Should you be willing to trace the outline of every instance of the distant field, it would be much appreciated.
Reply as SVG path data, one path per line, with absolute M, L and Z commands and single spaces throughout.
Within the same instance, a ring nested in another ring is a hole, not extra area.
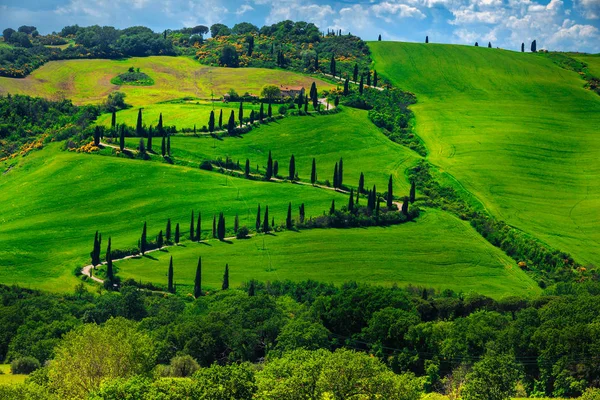
M 11 368 L 10 364 L 0 364 L 0 371 L 4 372 L 0 376 L 0 385 L 7 384 L 13 384 L 22 383 L 26 379 L 27 375 L 18 374 L 16 375 L 11 374 Z
M 600 265 L 600 119 L 600 96 L 583 88 L 584 82 L 577 74 L 560 68 L 546 58 L 530 53 L 521 53 L 481 47 L 429 44 L 374 42 L 370 45 L 378 72 L 389 78 L 397 85 L 416 94 L 419 102 L 412 107 L 416 115 L 416 130 L 428 147 L 430 161 L 455 178 L 494 214 L 508 223 L 533 235 L 555 248 L 569 252 L 580 262 Z
M 113 249 L 136 247 L 144 220 L 148 222 L 148 237 L 155 237 L 160 229 L 164 229 L 168 218 L 180 223 L 184 236 L 188 231 L 191 210 L 201 211 L 204 219 L 203 230 L 211 230 L 213 214 L 223 211 L 231 229 L 235 213 L 239 214 L 241 225 L 254 226 L 257 204 L 269 205 L 270 215 L 279 223 L 285 220 L 288 202 L 292 201 L 295 217 L 301 202 L 305 203 L 307 217 L 320 215 L 329 209 L 332 199 L 341 205 L 347 201 L 347 196 L 306 186 L 252 181 L 228 178 L 223 175 L 185 167 L 96 155 L 86 155 L 58 151 L 58 143 L 43 150 L 31 153 L 8 172 L 9 164 L 0 162 L 0 235 L 2 242 L 0 249 L 0 282 L 7 284 L 17 283 L 53 290 L 71 290 L 77 281 L 72 274 L 73 269 L 88 264 L 94 233 L 97 229 L 104 235 L 103 250 L 109 235 L 113 237 Z
M 320 90 L 333 86 L 312 77 L 286 71 L 256 68 L 223 68 L 203 66 L 191 58 L 182 57 L 152 56 L 148 57 L 119 60 L 70 60 L 49 62 L 22 79 L 0 77 L 0 94 L 10 93 L 44 97 L 56 99 L 61 98 L 72 99 L 75 104 L 89 104 L 102 102 L 113 91 L 118 90 L 127 94 L 126 102 L 135 106 L 141 106 L 162 101 L 186 97 L 211 98 L 211 93 L 218 99 L 233 87 L 240 94 L 247 92 L 258 94 L 265 84 L 288 85 L 304 85 L 308 90 L 314 80 Z M 111 79 L 127 70 L 131 66 L 140 69 L 154 79 L 155 86 L 118 86 L 110 83 Z
M 150 253 L 151 257 L 132 259 L 117 263 L 120 277 L 165 284 L 170 255 L 174 260 L 175 280 L 183 293 L 191 288 L 199 255 L 203 257 L 203 284 L 206 290 L 220 289 L 225 263 L 230 266 L 230 282 L 234 286 L 251 279 L 266 281 L 289 279 L 296 281 L 310 279 L 338 284 L 351 280 L 389 286 L 395 283 L 402 286 L 409 284 L 440 288 L 451 288 L 458 291 L 475 291 L 499 298 L 506 295 L 531 295 L 539 293 L 537 285 L 506 256 L 483 239 L 465 222 L 441 211 L 429 210 L 417 222 L 384 228 L 354 229 L 319 229 L 263 235 L 245 240 L 235 240 L 231 244 L 214 241 L 205 244 L 189 243 L 184 247 L 172 247 L 167 251 Z
M 316 158 L 318 180 L 333 182 L 334 165 L 343 156 L 344 174 L 344 183 L 357 188 L 359 176 L 362 171 L 365 175 L 365 183 L 370 189 L 374 183 L 380 192 L 386 192 L 390 173 L 394 176 L 394 186 L 397 196 L 408 195 L 409 187 L 404 171 L 418 161 L 419 156 L 411 150 L 390 141 L 368 120 L 366 111 L 344 108 L 342 112 L 333 115 L 304 117 L 289 117 L 254 130 L 240 137 L 227 137 L 222 140 L 216 140 L 206 136 L 200 138 L 174 136 L 171 141 L 172 153 L 175 159 L 190 160 L 199 163 L 203 160 L 229 157 L 235 161 L 239 159 L 242 168 L 247 157 L 254 171 L 259 164 L 260 171 L 265 172 L 269 149 L 279 164 L 279 174 L 286 177 L 288 173 L 290 156 L 294 154 L 300 179 L 310 182 L 312 158 Z M 138 138 L 131 138 L 126 140 L 129 147 L 137 147 L 139 142 Z M 162 115 L 168 122 L 171 117 L 167 114 Z
M 600 78 L 600 54 L 595 55 L 571 55 L 575 58 L 586 63 L 588 67 L 589 72 L 596 78 Z
M 199 129 L 203 126 L 207 126 L 210 114 L 213 109 L 213 104 L 206 101 L 191 102 L 191 101 L 174 104 L 152 104 L 143 106 L 143 123 L 147 125 L 156 127 L 161 112 L 163 115 L 163 124 L 169 126 L 175 125 L 179 129 L 186 128 L 193 129 L 194 125 Z M 234 110 L 236 122 L 238 119 L 239 102 L 233 102 L 227 103 L 221 102 L 214 102 L 215 117 L 215 121 L 217 125 L 220 110 L 223 109 L 223 123 L 226 127 L 231 111 Z M 129 126 L 136 126 L 139 107 L 119 111 L 116 114 L 118 124 L 124 123 Z M 98 118 L 97 124 L 110 127 L 112 114 L 103 114 Z M 247 118 L 253 109 L 258 111 L 260 108 L 260 104 L 244 103 L 244 114 Z

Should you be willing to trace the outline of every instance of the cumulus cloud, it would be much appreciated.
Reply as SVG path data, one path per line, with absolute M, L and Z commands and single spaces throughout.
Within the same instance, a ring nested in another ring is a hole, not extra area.
M 243 4 L 236 10 L 235 14 L 239 16 L 244 14 L 249 11 L 254 10 L 254 8 L 248 4 Z
M 421 19 L 425 18 L 425 14 L 422 13 L 418 8 L 411 6 L 405 4 L 393 3 L 387 1 L 382 3 L 371 6 L 371 10 L 373 11 L 374 15 L 387 21 L 387 22 L 391 22 L 390 16 L 396 16 L 400 18 L 416 18 Z

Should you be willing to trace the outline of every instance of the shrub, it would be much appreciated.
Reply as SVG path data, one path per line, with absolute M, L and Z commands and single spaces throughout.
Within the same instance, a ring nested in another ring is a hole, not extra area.
M 36 358 L 27 356 L 25 357 L 18 358 L 12 361 L 11 366 L 11 374 L 29 374 L 41 367 L 40 366 L 40 362 Z
M 245 226 L 241 226 L 243 227 L 239 228 L 237 233 L 236 234 L 236 238 L 238 239 L 242 239 L 247 238 L 249 234 L 249 229 Z
M 600 389 L 594 388 L 588 388 L 583 394 L 580 399 L 581 400 L 600 400 Z
M 188 355 L 179 356 L 175 357 L 171 360 L 169 371 L 170 369 L 170 375 L 174 377 L 188 377 L 192 375 L 200 368 L 198 364 L 195 359 Z
M 208 171 L 212 171 L 213 169 L 212 163 L 208 160 L 203 160 L 200 165 L 200 169 L 206 170 Z

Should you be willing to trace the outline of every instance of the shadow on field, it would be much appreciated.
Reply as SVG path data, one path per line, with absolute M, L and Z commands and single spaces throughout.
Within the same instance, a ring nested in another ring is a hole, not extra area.
M 158 261 L 158 259 L 154 257 L 153 256 L 148 254 L 145 254 L 141 257 L 150 259 L 154 261 Z

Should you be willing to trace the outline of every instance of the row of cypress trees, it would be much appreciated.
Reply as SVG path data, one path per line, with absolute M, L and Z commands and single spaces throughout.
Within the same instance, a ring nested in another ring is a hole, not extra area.
M 195 275 L 194 284 L 194 297 L 198 298 L 204 295 L 202 288 L 202 259 L 203 258 L 199 257 Z M 171 256 L 169 261 L 168 274 L 167 288 L 168 292 L 172 293 L 176 293 L 176 285 L 174 281 L 174 274 L 173 257 Z M 228 264 L 226 264 L 223 277 L 222 286 L 222 290 L 229 290 L 229 269 Z

